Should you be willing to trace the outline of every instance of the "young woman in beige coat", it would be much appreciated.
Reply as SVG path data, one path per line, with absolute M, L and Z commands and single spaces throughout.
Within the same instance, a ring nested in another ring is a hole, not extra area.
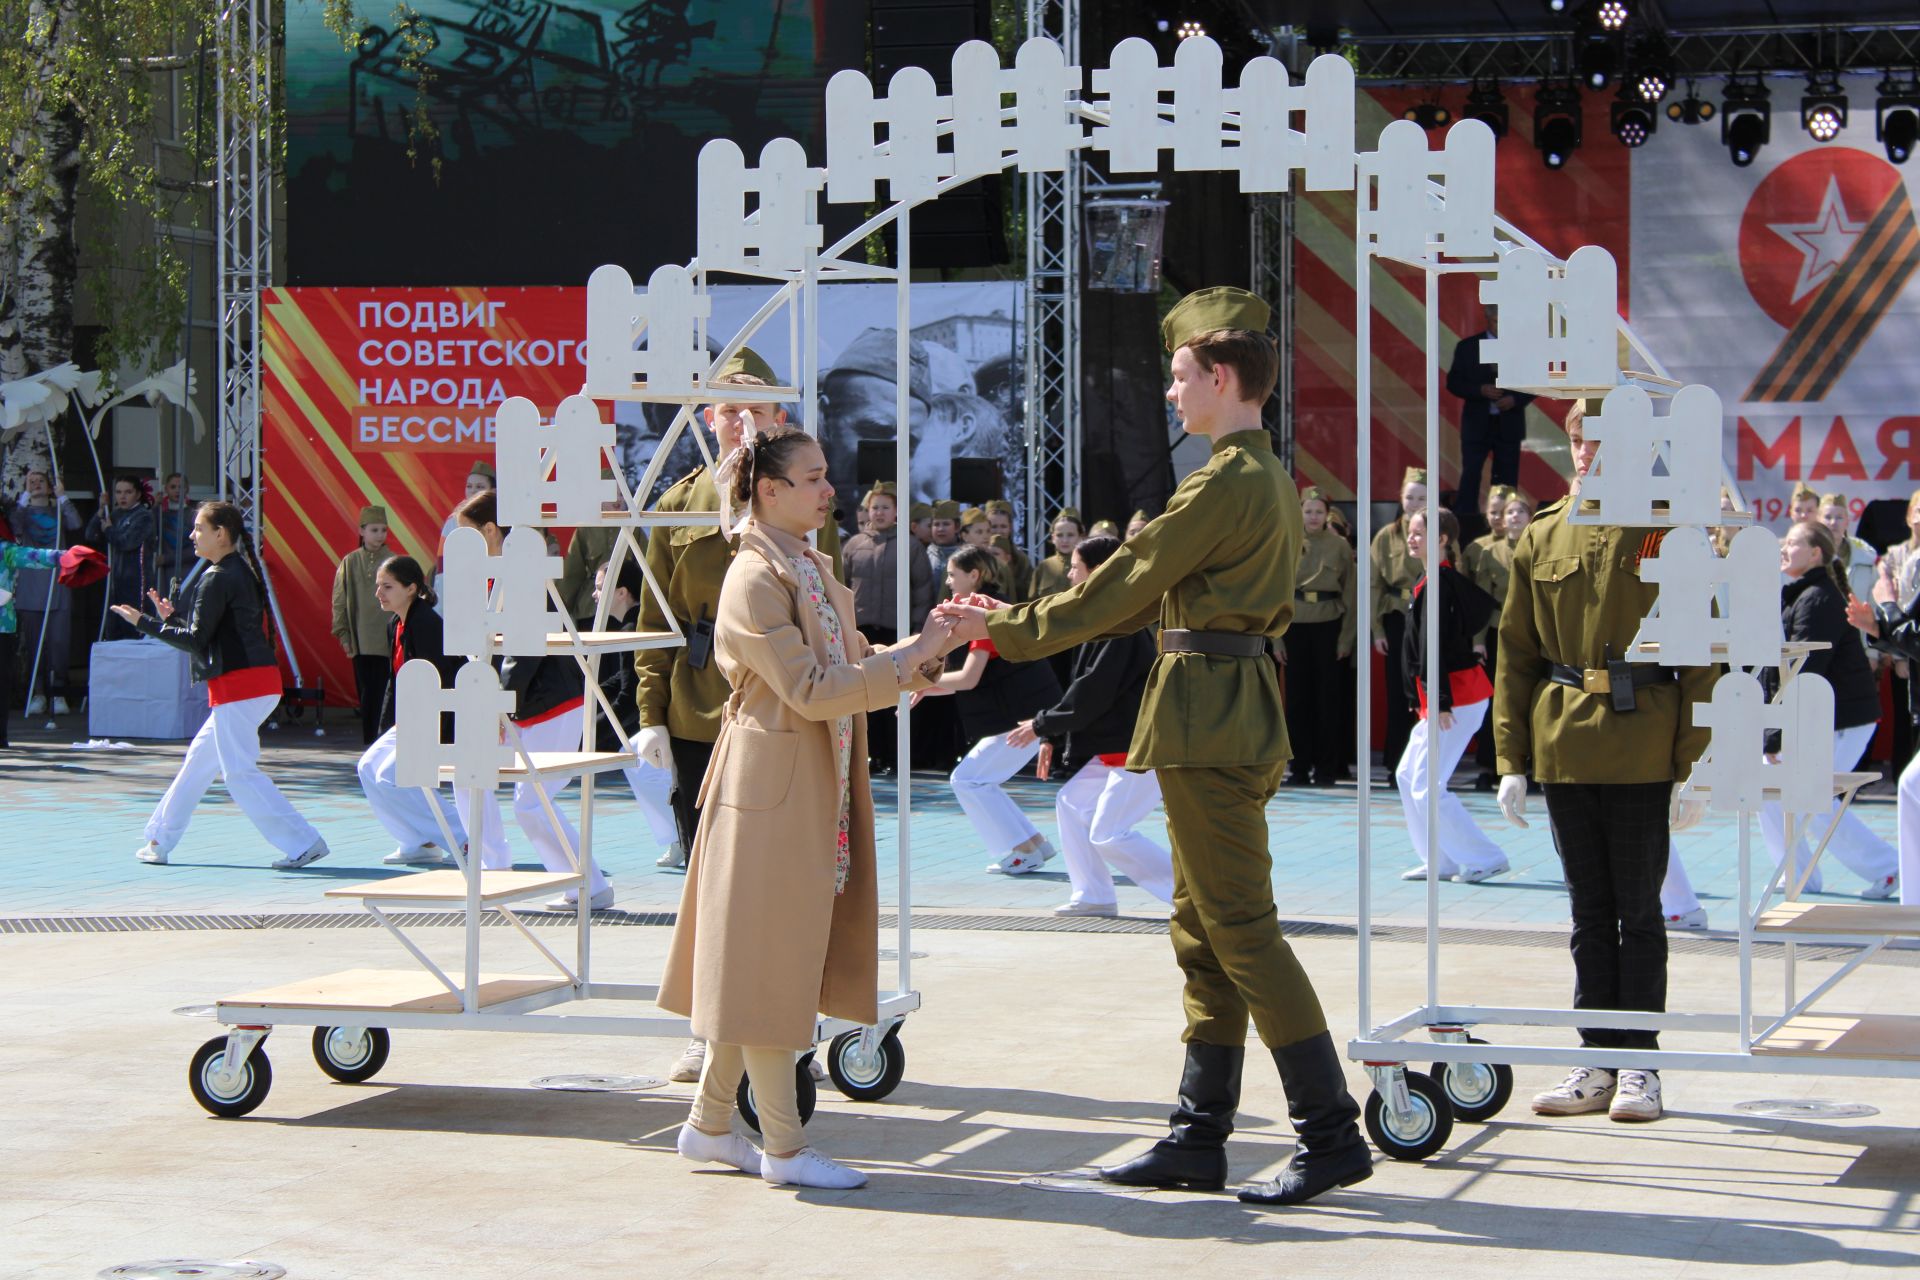
M 853 594 L 833 578 L 830 563 L 806 542 L 833 513 L 833 491 L 819 444 L 802 432 L 776 429 L 731 454 L 718 477 L 733 510 L 752 509 L 719 597 L 714 653 L 732 690 L 700 800 L 703 812 L 659 997 L 662 1008 L 691 1017 L 693 1033 L 710 1042 L 698 1097 L 677 1141 L 680 1154 L 695 1161 L 727 1163 L 772 1183 L 843 1189 L 864 1185 L 865 1176 L 807 1147 L 795 1097 L 795 1053 L 811 1049 L 817 1012 L 869 1025 L 877 1020 L 877 892 L 865 733 L 866 712 L 893 706 L 901 693 L 927 685 L 946 646 L 944 629 L 933 628 L 892 648 L 872 648 L 856 630 Z M 765 1143 L 765 1156 L 730 1129 L 742 1069 L 752 1082 Z

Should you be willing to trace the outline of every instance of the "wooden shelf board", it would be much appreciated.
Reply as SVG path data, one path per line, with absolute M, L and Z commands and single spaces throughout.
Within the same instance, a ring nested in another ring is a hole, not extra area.
M 1881 774 L 1866 772 L 1847 772 L 1833 774 L 1832 793 L 1836 799 L 1842 795 L 1881 779 Z M 1780 798 L 1780 787 L 1765 787 L 1761 793 L 1768 803 L 1777 802 Z M 1692 788 L 1702 795 L 1711 797 L 1713 789 L 1706 786 Z
M 1782 655 L 1788 657 L 1801 656 L 1831 648 L 1831 642 L 1819 641 L 1788 641 L 1781 645 Z M 1656 657 L 1660 654 L 1660 644 L 1656 641 L 1643 641 L 1635 644 L 1631 652 Z M 1718 660 L 1724 661 L 1728 652 L 1728 646 L 1723 643 L 1712 643 L 1709 652 Z
M 241 1009 L 276 1006 L 315 1009 L 339 1009 L 345 1012 L 461 1012 L 461 999 L 450 992 L 430 973 L 420 970 L 386 970 L 356 969 L 218 1000 L 220 1009 Z M 482 1007 L 527 997 L 568 985 L 561 977 L 481 974 L 478 1000 Z
M 466 877 L 458 868 L 415 873 L 372 882 L 334 887 L 326 890 L 323 896 L 358 899 L 399 899 L 464 903 L 467 898 Z M 487 905 L 545 893 L 555 893 L 578 886 L 583 879 L 579 874 L 501 870 L 481 871 L 481 904 Z
M 590 772 L 602 772 L 631 767 L 639 761 L 634 754 L 615 752 L 531 752 L 536 772 L 541 776 Z M 519 778 L 527 776 L 527 771 L 516 754 L 512 763 L 500 769 L 502 778 Z M 454 766 L 442 765 L 439 775 L 443 781 L 453 778 Z
M 1858 904 L 1795 901 L 1784 903 L 1765 912 L 1756 924 L 1756 931 L 1770 933 L 1801 933 L 1825 935 L 1897 936 L 1920 936 L 1920 906 L 1902 906 L 1896 903 L 1876 902 Z
M 1920 1060 L 1920 1017 L 1897 1015 L 1805 1015 L 1791 1020 L 1766 1040 L 1753 1044 L 1754 1055 L 1790 1057 L 1829 1056 L 1839 1058 L 1890 1060 Z
M 606 653 L 675 646 L 683 643 L 683 639 L 669 632 L 595 631 L 581 631 L 577 649 L 595 653 Z M 549 632 L 547 639 L 549 654 L 565 656 L 577 652 L 575 640 L 568 632 Z

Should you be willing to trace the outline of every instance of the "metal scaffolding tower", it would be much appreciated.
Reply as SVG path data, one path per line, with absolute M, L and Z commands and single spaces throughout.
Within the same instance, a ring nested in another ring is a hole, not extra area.
M 261 480 L 260 451 L 260 311 L 262 291 L 270 285 L 272 272 L 271 145 L 273 42 L 271 0 L 232 0 L 222 13 L 217 101 L 217 166 L 215 207 L 217 308 L 220 321 L 216 369 L 217 395 L 216 429 L 220 496 L 239 505 L 250 526 L 256 529 Z
M 1075 155 L 1060 174 L 1039 172 L 1026 174 L 1025 424 L 1027 445 L 1027 524 L 1023 534 L 1027 553 L 1037 558 L 1046 543 L 1046 523 L 1061 506 L 1078 505 L 1081 481 L 1081 291 L 1080 228 L 1083 162 Z M 1079 0 L 1027 0 L 1027 36 L 1052 38 L 1062 48 L 1069 66 L 1079 66 Z
M 1293 258 L 1294 198 L 1291 192 L 1250 197 L 1250 277 L 1252 290 L 1271 305 L 1270 332 L 1280 348 L 1279 379 L 1261 414 L 1280 459 L 1291 469 L 1294 457 L 1294 262 Z

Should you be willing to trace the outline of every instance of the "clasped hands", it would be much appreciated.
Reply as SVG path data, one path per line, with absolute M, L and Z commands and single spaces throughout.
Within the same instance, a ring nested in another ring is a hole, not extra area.
M 157 591 L 149 590 L 147 594 L 157 616 L 163 621 L 169 619 L 174 612 L 174 608 L 169 600 L 160 596 Z M 111 611 L 131 625 L 136 625 L 141 617 L 141 610 L 131 605 L 120 604 L 111 606 Z

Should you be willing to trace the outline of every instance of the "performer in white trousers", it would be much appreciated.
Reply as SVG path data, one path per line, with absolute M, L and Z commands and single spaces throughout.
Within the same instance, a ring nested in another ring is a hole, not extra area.
M 644 761 L 622 771 L 656 843 L 670 855 L 660 865 L 685 866 L 685 850 L 679 848 L 679 834 L 671 803 L 674 780 L 672 771 Z M 629 741 L 639 732 L 635 662 L 631 653 L 612 653 L 601 657 L 597 671 L 602 692 Z M 632 631 L 637 628 L 639 600 L 646 587 L 638 558 L 623 559 L 607 605 L 607 630 Z M 622 743 L 612 724 L 602 719 L 598 726 L 598 750 L 621 751 Z M 606 593 L 608 565 L 602 563 L 596 571 L 593 597 L 597 606 Z M 593 620 L 581 619 L 583 630 Z
M 541 656 L 508 656 L 500 661 L 501 684 L 516 695 L 516 708 L 511 718 L 525 752 L 580 752 L 582 745 L 583 678 L 578 666 L 571 657 Z M 565 874 L 575 868 L 567 850 L 579 850 L 579 833 L 560 808 L 557 797 L 574 778 L 569 774 L 521 780 L 514 787 L 514 815 L 548 871 Z M 497 803 L 490 793 L 479 815 L 473 813 L 471 792 L 459 791 L 455 800 L 470 843 L 477 837 L 483 849 L 483 867 L 490 869 L 505 858 L 506 845 Z M 490 555 L 501 555 L 507 531 L 498 525 L 495 492 L 486 491 L 464 501 L 455 513 L 461 526 L 478 529 L 487 540 Z M 597 911 L 613 906 L 613 889 L 596 863 L 589 859 L 586 865 L 590 906 Z M 571 910 L 577 901 L 577 890 L 571 890 L 545 903 L 549 909 Z M 553 810 L 553 821 L 546 815 L 549 802 Z
M 197 584 L 185 624 L 178 620 L 172 603 L 150 590 L 154 616 L 129 605 L 113 605 L 116 614 L 143 633 L 189 652 L 195 677 L 207 682 L 211 713 L 190 744 L 184 762 L 147 824 L 144 844 L 135 856 L 145 863 L 164 865 L 186 830 L 195 807 L 216 777 L 223 777 L 229 794 L 268 843 L 281 853 L 274 869 L 296 870 L 328 855 L 328 845 L 259 768 L 259 725 L 276 709 L 281 697 L 281 676 L 264 624 L 265 590 L 252 558 L 240 512 L 230 503 L 215 501 L 200 505 L 191 534 L 197 556 L 208 563 Z
M 673 780 L 671 773 L 648 763 L 643 762 L 622 771 L 655 842 L 663 848 L 671 847 L 678 839 L 671 803 Z
M 1661 907 L 1667 929 L 1704 929 L 1708 927 L 1707 914 L 1691 884 L 1676 844 L 1670 840 L 1666 875 L 1660 889 Z
M 1427 513 L 1416 511 L 1409 516 L 1406 538 L 1409 556 L 1430 568 L 1414 585 L 1402 650 L 1405 688 L 1413 694 L 1419 717 L 1395 772 L 1411 840 L 1421 864 L 1402 874 L 1402 879 L 1452 878 L 1461 883 L 1476 883 L 1511 869 L 1503 851 L 1482 831 L 1446 784 L 1491 705 L 1492 687 L 1473 645 L 1473 637 L 1485 628 L 1495 605 L 1493 598 L 1452 566 L 1458 551 L 1459 527 L 1453 512 L 1440 507 L 1435 517 L 1440 537 L 1429 539 Z M 1441 585 L 1437 605 L 1438 645 L 1442 685 L 1436 698 L 1426 687 L 1427 588 L 1436 579 Z M 1428 848 L 1428 804 L 1437 804 L 1438 849 Z M 1428 795 L 1429 755 L 1433 757 L 1438 796 Z
M 1840 819 L 1827 843 L 1826 854 L 1835 858 L 1867 883 L 1860 896 L 1869 899 L 1890 898 L 1903 878 L 1901 854 L 1894 847 L 1871 831 L 1850 809 Z M 1878 724 L 1872 723 L 1835 730 L 1833 768 L 1836 773 L 1854 770 L 1870 744 Z M 1789 876 L 1798 878 L 1812 855 L 1807 835 L 1824 831 L 1840 804 L 1837 800 L 1824 814 L 1802 816 L 1793 847 Z M 1777 867 L 1786 859 L 1785 816 L 1778 803 L 1768 803 L 1761 812 L 1761 826 L 1766 845 Z M 1803 888 L 1806 893 L 1823 893 L 1822 869 L 1816 865 Z M 1908 783 L 1904 771 L 1900 782 L 1903 806 Z M 1906 813 L 1901 814 L 1902 842 L 1906 844 Z
M 408 555 L 386 557 L 374 574 L 374 597 L 387 619 L 387 641 L 393 669 L 378 716 L 380 734 L 359 759 L 356 769 L 374 817 L 399 844 L 383 861 L 390 865 L 441 865 L 449 860 L 448 838 L 434 812 L 439 811 L 454 842 L 465 844 L 464 828 L 448 795 L 436 788 L 430 797 L 420 788 L 399 786 L 396 779 L 397 731 L 397 674 L 407 660 L 426 659 L 437 667 L 443 687 L 452 685 L 463 659 L 445 654 L 443 621 L 435 610 L 436 601 L 420 564 Z
M 1892 552 L 1878 563 L 1871 603 L 1857 598 L 1847 605 L 1848 622 L 1865 633 L 1872 647 L 1897 659 L 1920 662 L 1920 596 L 1914 596 L 1905 607 L 1900 602 L 1900 590 L 1891 573 Z M 1920 752 L 1904 767 L 1897 784 L 1898 878 L 1901 905 L 1920 905 Z M 1895 715 L 1906 714 L 1920 721 L 1920 680 L 1909 681 L 1910 706 L 1894 708 Z M 1909 505 L 1910 516 L 1920 504 L 1920 494 Z
M 1039 753 L 1039 741 L 1029 735 L 1018 747 L 1009 738 L 1012 729 L 1060 699 L 1061 689 L 1048 661 L 1012 663 L 1000 658 L 989 640 L 970 643 L 962 667 L 945 672 L 934 686 L 913 693 L 910 708 L 929 696 L 954 695 L 964 733 L 976 743 L 949 776 L 957 801 L 995 861 L 986 870 L 1021 875 L 1032 871 L 1053 856 L 1054 850 L 1002 786 Z M 998 563 L 989 549 L 964 545 L 946 561 L 949 590 L 955 600 L 988 599 L 997 584 Z

